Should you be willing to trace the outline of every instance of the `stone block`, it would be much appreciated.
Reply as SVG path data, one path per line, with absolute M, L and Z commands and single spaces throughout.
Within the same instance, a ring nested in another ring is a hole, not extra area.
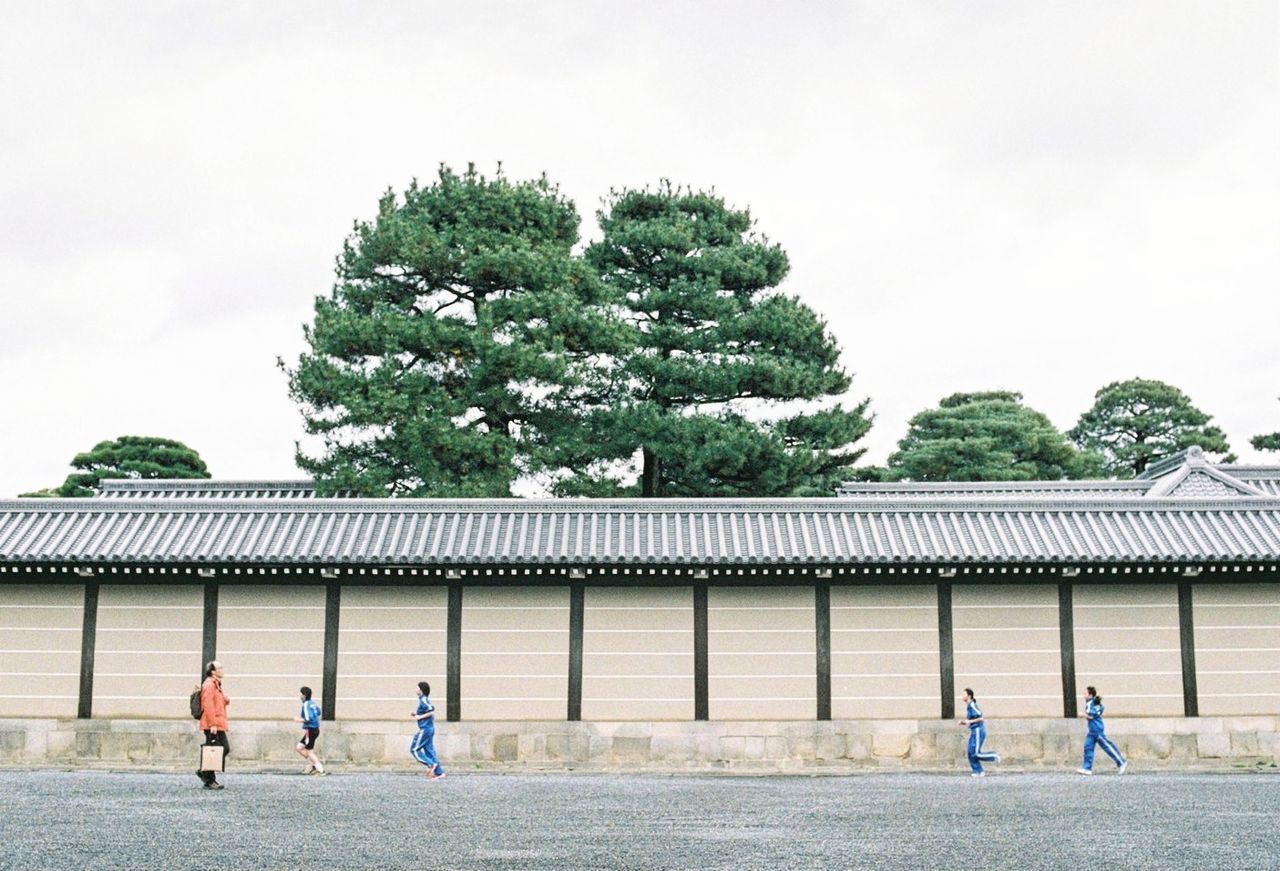
M 478 761 L 491 761 L 495 758 L 494 753 L 494 736 L 482 733 L 472 733 L 470 737 L 470 755 L 473 760 Z
M 1193 734 L 1176 734 L 1171 736 L 1169 759 L 1173 760 L 1190 761 L 1196 759 L 1198 755 L 1198 743 L 1197 736 Z
M 582 733 L 554 733 L 546 736 L 544 749 L 545 755 L 549 760 L 558 761 L 587 762 L 589 755 L 589 737 Z
M 700 754 L 696 744 L 698 739 L 691 737 L 681 738 L 668 735 L 652 737 L 649 752 L 651 761 L 669 764 L 676 764 L 689 762 L 699 758 Z M 715 743 L 713 739 L 710 744 L 710 754 L 702 755 L 700 761 L 713 758 L 715 750 Z
M 790 760 L 790 756 L 787 738 L 780 736 L 767 736 L 765 739 L 765 747 L 764 754 L 766 759 L 773 761 L 785 762 Z
M 592 735 L 589 739 L 589 762 L 600 764 L 606 764 L 609 760 L 612 747 L 612 741 L 611 737 L 602 735 Z
M 151 761 L 155 763 L 175 764 L 190 767 L 198 758 L 198 747 L 203 741 L 202 736 L 183 732 L 154 733 L 151 737 Z M 51 733 L 50 739 L 69 733 Z
M 1280 732 L 1265 732 L 1258 735 L 1258 745 L 1259 755 L 1265 757 L 1270 757 L 1271 761 L 1276 764 L 1280 764 Z
M 1197 755 L 1201 758 L 1223 758 L 1231 755 L 1231 744 L 1230 737 L 1224 733 L 1205 733 L 1197 736 Z
M 402 743 L 400 736 L 387 736 L 368 734 L 343 735 L 343 742 L 334 742 L 334 746 L 329 746 L 327 740 L 322 748 L 322 757 L 331 762 L 341 759 L 360 765 L 380 763 L 387 758 L 390 742 L 407 755 L 407 743 Z
M 493 736 L 492 747 L 492 757 L 495 761 L 506 762 L 513 762 L 519 759 L 519 747 L 518 734 L 501 734 Z
M 724 736 L 719 741 L 719 758 L 728 761 L 741 760 L 745 758 L 745 738 L 738 736 Z
M 744 758 L 751 760 L 763 760 L 765 757 L 765 738 L 762 736 L 747 736 L 744 740 Z
M 1148 734 L 1144 735 L 1130 735 L 1125 737 L 1122 743 L 1117 743 L 1126 758 L 1149 760 L 1158 759 L 1168 759 L 1172 753 L 1174 736 L 1170 734 Z
M 1040 762 L 1044 755 L 1043 735 L 1027 732 L 1019 733 L 1001 736 L 987 742 L 987 746 L 993 749 L 1005 759 L 1022 763 Z
M 0 732 L 0 759 L 9 760 L 18 760 L 24 755 L 27 743 L 27 735 L 26 731 L 13 730 Z
M 547 737 L 544 733 L 523 733 L 518 735 L 518 759 L 523 762 L 536 761 L 545 761 L 547 757 L 546 747 Z
M 46 756 L 51 761 L 69 761 L 77 756 L 77 733 L 69 730 L 48 731 L 46 739 Z
M 101 739 L 105 733 L 100 731 L 76 731 L 75 756 L 78 760 L 95 760 L 101 758 Z
M 1229 733 L 1230 737 L 1231 756 L 1258 756 L 1260 752 L 1259 747 L 1259 734 L 1255 731 L 1234 731 Z
M 632 764 L 648 762 L 650 756 L 651 736 L 630 736 L 616 735 L 613 740 L 609 761 L 613 764 Z
M 1042 737 L 1042 750 L 1041 761 L 1045 764 L 1061 765 L 1070 762 L 1078 762 L 1077 758 L 1082 752 L 1081 739 L 1063 734 L 1047 734 Z
M 845 735 L 845 757 L 860 762 L 866 762 L 874 758 L 872 747 L 872 737 L 869 733 L 853 732 Z
M 820 734 L 815 737 L 814 759 L 822 760 L 834 760 L 846 757 L 848 750 L 847 738 L 837 734 Z
M 934 762 L 937 757 L 937 735 L 933 733 L 916 733 L 910 737 L 910 743 L 909 758 L 915 762 Z
M 899 758 L 905 758 L 910 751 L 913 735 L 909 733 L 877 733 L 872 735 L 872 753 L 878 758 L 890 757 Z
M 956 729 L 955 731 L 941 733 L 936 736 L 936 752 L 939 763 L 945 764 L 953 760 L 966 758 L 967 737 L 967 730 Z

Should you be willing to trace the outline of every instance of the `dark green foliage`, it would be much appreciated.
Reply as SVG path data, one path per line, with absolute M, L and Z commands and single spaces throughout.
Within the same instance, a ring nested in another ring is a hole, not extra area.
M 316 299 L 314 323 L 304 331 L 310 348 L 290 374 L 290 394 L 302 406 L 307 432 L 323 438 L 323 451 L 316 457 L 297 451 L 298 466 L 313 475 L 320 493 L 347 491 L 365 495 L 506 496 L 515 477 L 544 465 L 542 426 L 555 423 L 558 403 L 597 400 L 609 389 L 597 370 L 602 355 L 618 350 L 624 333 L 607 318 L 601 286 L 571 250 L 578 239 L 579 219 L 574 207 L 545 179 L 513 183 L 501 174 L 489 180 L 471 168 L 462 176 L 442 167 L 436 181 L 425 189 L 415 182 L 401 198 L 388 191 L 373 222 L 358 222 L 338 258 L 332 295 Z
M 1259 435 L 1252 438 L 1250 443 L 1256 450 L 1280 451 L 1280 432 L 1269 434 Z
M 1176 387 L 1160 381 L 1135 378 L 1106 385 L 1096 393 L 1094 406 L 1084 413 L 1075 427 L 1068 432 L 1068 437 L 1081 448 L 1098 453 L 1104 458 L 1106 473 L 1117 478 L 1131 478 L 1143 472 L 1150 464 L 1194 445 L 1199 445 L 1208 454 L 1219 454 L 1218 462 L 1231 462 L 1235 460 L 1222 430 L 1209 424 L 1211 417 L 1194 406 L 1188 396 Z
M 1076 451 L 1045 415 L 1022 404 L 1022 395 L 1015 392 L 957 393 L 942 400 L 938 408 L 920 412 L 911 419 L 909 431 L 887 463 L 894 478 L 918 481 L 1013 481 L 1095 477 L 1101 469 L 1098 457 Z
M 70 463 L 72 467 L 82 471 L 70 473 L 62 486 L 21 495 L 28 497 L 87 497 L 95 495 L 103 479 L 182 479 L 191 478 L 208 479 L 210 475 L 205 464 L 197 452 L 178 441 L 155 437 L 123 436 L 113 440 L 100 442 L 89 452 L 77 454 Z
M 803 403 L 845 393 L 851 381 L 839 366 L 839 349 L 822 320 L 798 299 L 775 292 L 790 267 L 782 248 L 754 235 L 749 212 L 728 208 L 720 196 L 663 185 L 656 190 L 632 190 L 614 194 L 599 218 L 604 237 L 587 249 L 586 258 L 617 305 L 630 332 L 632 351 L 617 360 L 610 382 L 615 391 L 602 402 L 578 404 L 554 436 L 561 463 L 553 488 L 560 494 L 682 496 L 830 495 L 863 451 L 851 447 L 871 427 L 866 402 L 811 411 Z M 639 486 L 626 480 L 639 472 Z M 642 467 L 629 465 L 638 456 Z

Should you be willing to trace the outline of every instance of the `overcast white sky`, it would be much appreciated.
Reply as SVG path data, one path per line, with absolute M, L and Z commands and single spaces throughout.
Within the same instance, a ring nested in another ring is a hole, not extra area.
M 1173 382 L 1216 419 L 1244 460 L 1280 462 L 1248 448 L 1248 437 L 1280 427 L 1280 2 L 844 3 L 648 3 L 79 4 L 3 2 L 0 47 L 0 495 L 61 483 L 73 454 L 122 433 L 176 437 L 200 451 L 216 477 L 299 477 L 291 459 L 301 423 L 274 358 L 296 359 L 315 295 L 329 292 L 333 260 L 354 218 L 372 216 L 380 192 L 431 176 L 441 161 L 491 170 L 499 159 L 513 178 L 546 172 L 579 204 L 585 237 L 596 235 L 594 212 L 609 188 L 671 180 L 716 188 L 789 251 L 793 269 L 784 286 L 825 315 L 841 343 L 855 398 L 869 395 L 878 420 L 866 442 L 870 461 L 884 461 L 914 413 L 956 390 L 1014 389 L 1067 429 L 1105 383 L 1138 375 Z

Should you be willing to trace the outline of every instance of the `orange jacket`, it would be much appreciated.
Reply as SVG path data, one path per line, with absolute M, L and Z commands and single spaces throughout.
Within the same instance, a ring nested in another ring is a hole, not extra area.
M 201 689 L 201 715 L 199 723 L 200 728 L 206 731 L 216 729 L 224 732 L 228 728 L 226 712 L 228 701 L 222 690 L 220 681 L 210 675 L 203 683 Z

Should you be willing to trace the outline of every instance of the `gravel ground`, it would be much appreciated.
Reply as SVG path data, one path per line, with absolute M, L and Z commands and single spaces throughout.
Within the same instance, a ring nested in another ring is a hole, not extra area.
M 222 792 L 202 791 L 194 775 L 0 770 L 0 869 L 163 869 L 695 868 L 700 869 L 786 868 L 977 869 L 1137 868 L 1280 869 L 1280 775 L 1159 774 L 1099 775 L 993 773 L 981 781 L 964 775 L 878 774 L 846 777 L 454 774 L 435 784 L 412 774 L 338 773 L 322 778 L 275 774 L 228 774 Z

